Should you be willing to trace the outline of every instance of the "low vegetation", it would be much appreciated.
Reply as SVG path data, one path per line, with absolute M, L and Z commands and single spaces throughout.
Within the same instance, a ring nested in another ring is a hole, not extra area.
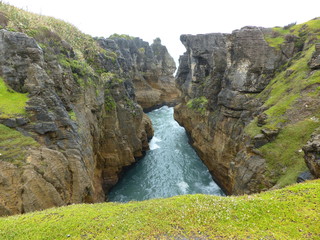
M 23 32 L 32 37 L 34 37 L 39 41 L 49 37 L 52 41 L 52 44 L 61 40 L 62 39 L 67 42 L 76 50 L 86 50 L 91 51 L 100 50 L 97 44 L 92 37 L 81 32 L 76 27 L 71 24 L 61 20 L 55 19 L 55 18 L 37 14 L 34 14 L 4 3 L 0 2 L 0 10 L 3 15 L 7 18 L 6 26 L 1 26 L 4 28 L 11 31 Z
M 269 174 L 269 178 L 279 187 L 283 187 L 290 184 L 296 182 L 298 175 L 303 172 L 307 171 L 307 167 L 304 161 L 304 153 L 302 150 L 302 148 L 310 138 L 311 135 L 318 126 L 319 128 L 319 123 L 311 119 L 307 119 L 296 123 L 288 125 L 284 128 L 281 131 L 275 140 L 263 146 L 259 149 L 265 157 L 267 161 L 267 165 Z
M 1 77 L 0 78 L 0 100 L 1 98 L 0 105 L 0 118 L 7 118 L 26 115 L 26 113 L 25 109 L 28 99 L 28 98 L 27 94 L 19 93 L 13 90 L 8 86 L 7 85 Z
M 40 145 L 33 139 L 33 138 L 25 136 L 17 130 L 13 129 L 7 127 L 2 124 L 0 124 L 0 161 L 3 161 L 10 162 L 16 165 L 21 165 L 25 161 L 28 151 L 31 147 L 35 147 Z
M 58 54 L 58 60 L 62 67 L 71 71 L 75 80 L 81 87 L 94 86 L 101 73 L 106 71 L 99 65 L 99 58 L 103 56 L 115 63 L 117 57 L 116 53 L 101 48 L 95 39 L 89 35 L 83 33 L 70 23 L 50 17 L 31 13 L 7 4 L 0 2 L 0 14 L 3 20 L 0 24 L 2 23 L 1 28 L 9 31 L 22 32 L 35 39 L 39 45 L 44 51 L 44 57 L 52 61 Z
M 115 33 L 109 36 L 109 38 L 113 39 L 118 38 L 122 38 L 128 40 L 132 40 L 136 38 L 126 34 L 119 34 Z
M 221 197 L 206 195 L 187 195 L 164 199 L 157 199 L 140 202 L 118 203 L 87 204 L 75 205 L 8 217 L 0 218 L 0 239 L 7 239 L 121 239 L 320 239 L 320 214 L 320 180 L 290 186 L 284 189 L 249 196 L 231 197 Z
M 320 39 L 319 32 L 320 34 L 320 18 L 316 18 L 312 20 L 302 24 L 297 25 L 293 23 L 288 25 L 284 27 L 277 27 L 273 28 L 273 31 L 266 35 L 265 38 L 270 46 L 277 48 L 275 49 L 280 49 L 281 45 L 282 44 L 287 41 L 292 41 L 295 43 L 295 47 L 302 50 L 306 41 L 309 43 L 314 42 Z
M 290 24 L 283 28 L 277 27 L 273 29 L 273 33 L 265 38 L 270 45 L 279 49 L 284 42 L 294 40 L 297 53 L 290 61 L 282 66 L 265 90 L 256 96 L 264 102 L 263 108 L 266 109 L 264 113 L 267 117 L 266 123 L 262 126 L 257 126 L 257 117 L 245 129 L 246 133 L 253 137 L 261 133 L 261 129 L 279 129 L 280 133 L 276 139 L 266 144 L 259 148 L 267 162 L 269 180 L 278 186 L 281 187 L 294 183 L 300 173 L 307 170 L 303 156 L 302 147 L 309 140 L 311 135 L 319 125 L 320 110 L 318 106 L 309 111 L 309 105 L 315 105 L 319 98 L 319 91 L 317 86 L 320 84 L 320 71 L 313 71 L 309 68 L 308 63 L 315 49 L 315 43 L 319 42 L 320 36 L 320 19 L 314 19 L 306 23 L 298 25 Z
M 205 114 L 207 108 L 208 100 L 205 96 L 200 96 L 202 97 L 192 99 L 187 102 L 187 107 L 190 109 L 192 109 L 201 114 Z

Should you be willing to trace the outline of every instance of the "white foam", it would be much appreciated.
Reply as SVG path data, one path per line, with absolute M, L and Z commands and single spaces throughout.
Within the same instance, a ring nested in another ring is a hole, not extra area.
M 162 140 L 156 137 L 153 137 L 150 142 L 149 144 L 150 150 L 154 150 L 160 148 L 160 147 L 157 143 L 162 141 Z
M 218 189 L 219 191 L 219 188 L 213 181 L 208 184 L 210 185 L 203 185 L 200 183 L 195 183 L 195 186 L 200 189 L 201 189 L 201 192 L 205 194 L 214 194 Z
M 177 184 L 177 185 L 184 194 L 188 193 L 187 192 L 187 190 L 189 187 L 188 183 L 187 183 L 183 181 L 178 183 Z

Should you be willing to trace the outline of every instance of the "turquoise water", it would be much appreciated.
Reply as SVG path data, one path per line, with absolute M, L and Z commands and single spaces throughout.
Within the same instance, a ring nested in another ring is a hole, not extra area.
M 224 195 L 222 191 L 213 180 L 207 168 L 201 161 L 194 150 L 190 145 L 184 128 L 180 126 L 173 118 L 173 108 L 164 106 L 149 113 L 148 114 L 152 121 L 155 132 L 154 136 L 150 142 L 150 151 L 147 152 L 145 157 L 128 170 L 120 180 L 115 187 L 112 188 L 108 196 L 110 201 L 119 202 L 138 201 L 155 198 L 164 198 L 177 195 L 198 193 L 218 195 Z

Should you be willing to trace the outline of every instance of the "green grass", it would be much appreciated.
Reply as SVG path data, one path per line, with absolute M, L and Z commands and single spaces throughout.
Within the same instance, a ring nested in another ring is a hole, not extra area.
M 9 29 L 13 29 L 16 31 L 23 32 L 32 37 L 34 37 L 38 40 L 43 40 L 40 38 L 52 38 L 50 39 L 58 41 L 62 39 L 69 43 L 74 49 L 81 50 L 85 49 L 89 51 L 96 50 L 100 49 L 97 44 L 92 37 L 81 32 L 76 27 L 71 24 L 61 20 L 46 16 L 37 14 L 34 14 L 4 3 L 0 2 L 0 11 L 4 13 L 9 20 L 9 24 L 5 27 Z
M 79 84 L 82 87 L 93 86 L 94 84 L 92 79 L 97 79 L 100 77 L 100 73 L 105 71 L 100 65 L 98 59 L 103 56 L 116 62 L 117 54 L 111 51 L 106 50 L 100 47 L 98 43 L 89 35 L 83 33 L 71 24 L 61 20 L 46 16 L 31 13 L 4 3 L 0 2 L 0 11 L 9 18 L 8 25 L 3 28 L 8 30 L 22 32 L 35 39 L 39 45 L 43 48 L 45 57 L 50 59 L 55 58 L 57 54 L 60 54 L 58 60 L 62 67 L 68 68 L 72 71 L 74 78 Z M 71 49 L 72 47 L 72 54 L 70 54 Z M 69 57 L 74 54 L 76 56 Z
M 304 110 L 304 101 L 309 102 L 317 101 L 319 98 L 319 90 L 316 86 L 320 83 L 320 71 L 313 71 L 309 68 L 308 63 L 315 49 L 314 42 L 310 41 L 316 37 L 319 38 L 320 32 L 319 28 L 320 24 L 320 19 L 316 19 L 303 24 L 292 26 L 288 29 L 278 27 L 273 29 L 274 33 L 266 38 L 270 45 L 275 47 L 279 43 L 275 44 L 280 38 L 288 34 L 300 37 L 299 44 L 303 41 L 308 44 L 287 63 L 283 65 L 265 89 L 255 97 L 264 103 L 262 108 L 267 110 L 263 111 L 268 116 L 266 124 L 261 127 L 257 127 L 257 118 L 253 119 L 245 128 L 245 132 L 250 136 L 253 137 L 261 133 L 262 128 L 280 129 L 280 133 L 274 141 L 259 148 L 263 156 L 267 161 L 268 179 L 279 187 L 282 187 L 294 183 L 298 174 L 307 169 L 303 157 L 303 152 L 299 152 L 309 139 L 312 133 L 320 124 L 310 119 L 312 116 L 319 117 L 320 113 L 320 108 L 316 109 L 311 112 Z M 302 120 L 300 116 L 295 116 L 297 114 L 296 108 L 301 109 L 301 114 L 305 114 Z M 305 95 L 304 89 L 315 89 Z M 269 42 L 268 37 L 273 37 L 273 42 Z
M 26 115 L 25 107 L 28 100 L 27 94 L 24 94 L 16 92 L 6 85 L 6 84 L 2 78 L 0 76 L 0 118 L 7 118 L 19 116 L 24 115 Z
M 302 148 L 310 138 L 315 129 L 319 127 L 319 123 L 310 119 L 306 119 L 306 120 L 298 122 L 294 124 L 287 125 L 286 127 L 281 130 L 275 141 L 269 143 L 259 148 L 264 157 L 267 161 L 267 167 L 270 175 L 270 179 L 274 182 L 280 187 L 283 187 L 287 185 L 295 182 L 297 178 L 300 173 L 307 170 L 306 165 L 304 161 Z
M 314 46 L 305 51 L 299 59 L 293 61 L 292 65 L 285 70 L 292 71 L 292 74 L 286 78 L 286 71 L 283 71 L 277 74 L 264 91 L 260 94 L 262 98 L 266 98 L 264 106 L 268 108 L 266 112 L 269 117 L 269 124 L 275 126 L 278 122 L 286 121 L 281 117 L 284 117 L 285 112 L 289 109 L 300 96 L 302 90 L 308 86 L 316 83 L 320 83 L 319 72 L 314 73 L 311 75 L 309 75 L 310 70 L 307 64 L 311 57 L 314 50 Z
M 285 38 L 282 36 L 276 37 L 266 36 L 265 39 L 268 43 L 270 46 L 275 48 L 280 49 L 280 45 L 284 43 L 285 42 Z
M 87 204 L 75 205 L 8 217 L 0 218 L 0 239 L 7 239 L 107 239 L 247 239 L 320 239 L 320 217 L 320 182 L 317 180 L 291 186 L 284 189 L 262 193 L 257 195 L 234 197 L 221 197 L 206 195 L 187 195 L 164 199 L 157 199 L 140 202 L 132 202 L 124 204 L 117 203 Z
M 14 163 L 12 164 L 20 165 L 26 160 L 26 156 L 29 148 L 32 147 L 36 147 L 40 145 L 33 139 L 34 138 L 24 136 L 23 134 L 18 131 L 15 130 L 7 127 L 0 123 L 0 161 L 4 161 Z
M 318 71 L 311 73 L 309 68 L 308 63 L 314 51 L 314 45 L 307 50 L 301 54 L 301 56 L 297 59 L 292 61 L 291 65 L 283 71 L 277 74 L 274 79 L 272 79 L 270 83 L 263 92 L 258 95 L 258 97 L 265 101 L 263 107 L 268 109 L 264 112 L 269 116 L 267 127 L 274 128 L 280 123 L 285 123 L 288 119 L 285 113 L 294 106 L 295 102 L 301 97 L 302 90 L 314 84 L 320 84 L 320 72 Z M 293 71 L 289 76 L 286 76 L 286 71 Z M 310 97 L 318 97 L 318 94 L 310 94 Z
M 281 129 L 279 134 L 275 140 L 260 147 L 259 150 L 261 152 L 267 163 L 267 171 L 268 179 L 279 187 L 283 187 L 295 183 L 299 174 L 307 170 L 307 167 L 304 160 L 304 154 L 302 148 L 310 138 L 312 133 L 319 127 L 319 123 L 309 118 L 302 121 L 287 125 Z M 260 127 L 257 126 L 257 119 L 255 118 L 250 124 L 246 126 L 245 131 L 249 136 L 253 137 L 261 133 L 262 128 L 273 128 L 268 125 Z
M 316 40 L 320 39 L 319 31 L 320 27 L 320 18 L 316 18 L 305 23 L 292 26 L 289 28 L 276 27 L 271 30 L 274 30 L 270 33 L 265 35 L 265 39 L 271 47 L 273 47 L 279 50 L 280 50 L 280 45 L 286 42 L 286 37 L 290 35 L 294 35 L 294 36 L 298 37 L 295 41 L 295 46 L 299 48 L 302 48 L 304 42 L 306 41 L 308 42 L 312 40 Z

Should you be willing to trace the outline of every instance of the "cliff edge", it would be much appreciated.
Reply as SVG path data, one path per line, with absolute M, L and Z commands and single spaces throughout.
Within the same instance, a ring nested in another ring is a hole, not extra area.
M 147 142 L 153 135 L 152 123 L 138 103 L 147 109 L 166 102 L 174 102 L 178 90 L 172 89 L 167 92 L 166 85 L 174 86 L 172 75 L 175 65 L 166 49 L 158 40 L 151 46 L 140 39 L 120 37 L 107 39 L 96 39 L 82 33 L 72 25 L 56 19 L 29 13 L 6 4 L 0 3 L 0 132 L 0 215 L 9 215 L 76 203 L 91 203 L 106 201 L 108 191 L 117 181 L 123 167 L 130 165 L 140 158 L 149 147 Z M 158 96 L 156 101 L 144 104 L 143 90 L 139 85 L 143 86 Z M 150 80 L 155 85 L 147 84 L 146 76 L 150 76 Z M 139 78 L 143 84 L 137 84 Z
M 182 92 L 182 103 L 175 108 L 175 119 L 186 128 L 200 157 L 208 167 L 213 176 L 224 190 L 230 194 L 252 193 L 272 188 L 282 187 L 295 181 L 299 174 L 307 170 L 304 160 L 302 147 L 306 144 L 315 130 L 319 125 L 319 86 L 320 82 L 318 42 L 320 19 L 314 19 L 309 22 L 299 25 L 289 25 L 283 28 L 278 27 L 271 29 L 255 27 L 245 27 L 230 34 L 222 34 L 218 33 L 194 35 L 182 35 L 181 40 L 187 51 L 180 59 L 180 64 L 176 78 L 177 84 Z M 305 161 L 317 159 L 316 154 L 318 148 L 311 144 L 303 150 L 309 154 Z

